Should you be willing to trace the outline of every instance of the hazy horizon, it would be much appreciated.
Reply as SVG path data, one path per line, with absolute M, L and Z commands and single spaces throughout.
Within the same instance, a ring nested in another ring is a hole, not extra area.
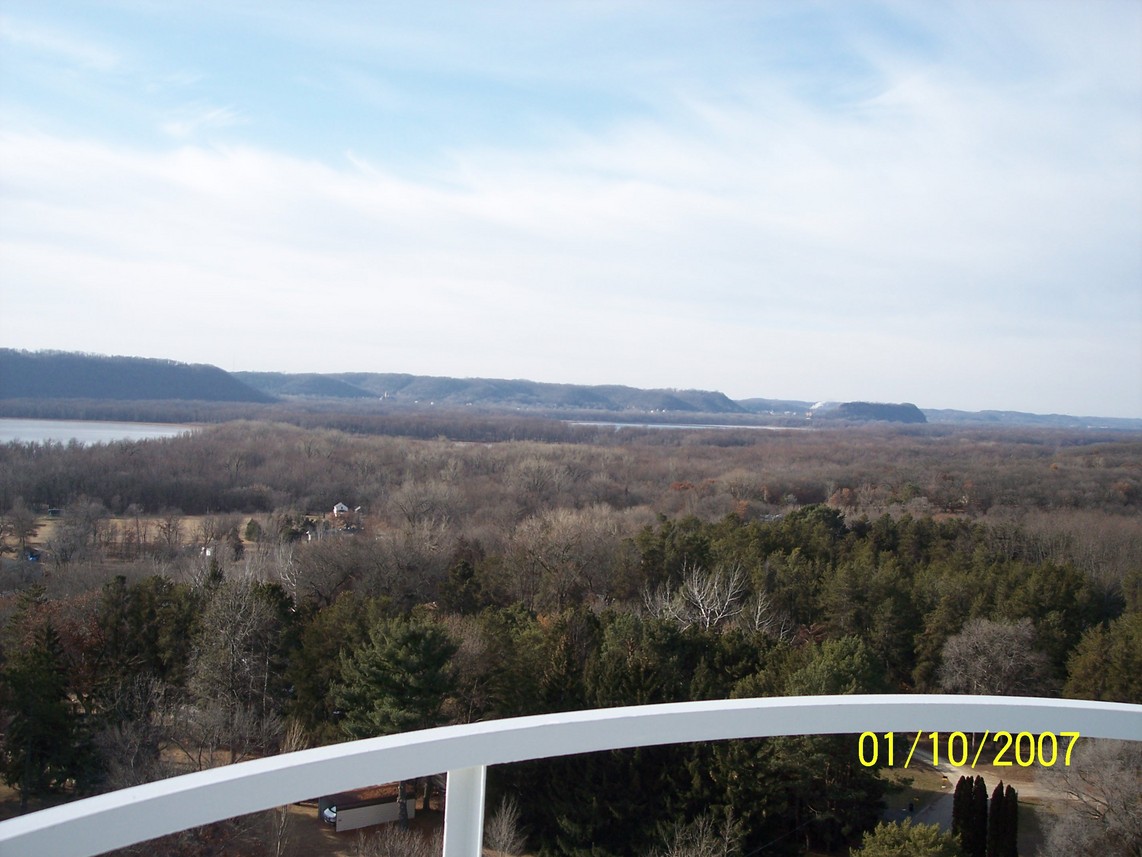
M 721 391 L 732 398 L 912 402 L 922 407 L 1142 418 L 1142 4 L 1132 2 L 772 3 L 515 2 L 394 4 L 47 2 L 8 0 L 0 13 L 0 299 L 3 346 L 176 359 L 235 371 L 382 372 Z

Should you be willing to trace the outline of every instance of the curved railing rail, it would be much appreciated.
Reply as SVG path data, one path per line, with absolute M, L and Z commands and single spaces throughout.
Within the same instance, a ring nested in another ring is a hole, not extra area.
M 490 765 L 614 749 L 714 740 L 793 735 L 875 732 L 1079 732 L 1083 737 L 1142 740 L 1142 706 L 1059 699 L 932 695 L 847 695 L 721 700 L 578 711 L 453 726 L 332 745 L 184 775 L 69 803 L 0 823 L 0 854 L 4 857 L 85 857 L 211 822 L 368 785 L 448 772 L 444 848 L 445 857 L 480 855 L 485 769 Z

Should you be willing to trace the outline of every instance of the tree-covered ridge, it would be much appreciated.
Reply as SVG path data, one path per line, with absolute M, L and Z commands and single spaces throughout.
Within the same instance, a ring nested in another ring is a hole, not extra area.
M 377 394 L 332 376 L 312 373 L 236 372 L 232 375 L 255 389 L 271 396 L 294 396 L 339 399 L 375 399 Z
M 358 372 L 304 374 L 236 372 L 235 377 L 269 394 L 316 396 L 336 398 L 379 398 L 394 406 L 429 403 L 443 407 L 477 405 L 506 408 L 517 407 L 616 412 L 628 411 L 721 414 L 740 414 L 745 410 L 719 391 L 643 389 L 620 385 L 591 385 L 551 383 L 517 379 L 459 378 L 391 373 Z
M 0 348 L 0 399 L 199 400 L 203 401 L 263 403 L 274 401 L 272 397 L 256 390 L 216 367 L 199 364 L 192 365 L 168 360 L 49 351 L 32 352 Z
M 1064 429 L 1085 433 L 1142 430 L 1142 420 L 998 411 L 971 412 L 917 407 L 909 403 L 829 402 L 753 398 L 734 401 L 719 391 L 635 388 L 621 385 L 558 384 L 516 379 L 460 378 L 369 372 L 314 373 L 226 372 L 213 366 L 179 364 L 174 361 L 47 351 L 35 352 L 0 349 L 0 416 L 39 419 L 87 419 L 211 423 L 240 419 L 260 419 L 370 434 L 485 441 L 530 438 L 552 442 L 590 434 L 559 420 L 619 420 L 636 430 L 641 423 L 803 427 L 856 426 L 876 422 L 974 427 Z
M 443 436 L 482 441 L 528 437 L 555 441 L 568 436 L 554 421 L 614 419 L 636 426 L 642 423 L 804 427 L 882 422 L 918 425 L 928 423 L 977 427 L 1064 429 L 1082 431 L 1142 431 L 1142 420 L 1001 411 L 972 412 L 927 408 L 922 411 L 912 403 L 828 402 L 750 398 L 734 401 L 721 392 L 708 390 L 552 383 L 518 379 L 464 378 L 356 371 L 334 373 L 226 372 L 214 366 L 164 360 L 55 351 L 21 351 L 0 348 L 0 416 L 49 419 L 100 419 L 168 422 L 220 422 L 237 419 L 264 419 L 364 433 L 429 437 Z
M 926 416 L 916 405 L 909 403 L 900 403 L 845 402 L 821 416 L 831 419 L 859 421 L 883 421 L 903 423 L 920 424 L 928 422 Z

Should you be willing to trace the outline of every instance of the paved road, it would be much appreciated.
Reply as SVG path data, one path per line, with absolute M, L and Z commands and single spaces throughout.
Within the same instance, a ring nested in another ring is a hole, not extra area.
M 939 824 L 942 830 L 951 830 L 955 785 L 961 776 L 973 777 L 980 773 L 984 776 L 989 792 L 998 780 L 991 771 L 976 771 L 967 766 L 961 767 L 952 765 L 942 758 L 939 764 L 933 767 L 948 779 L 948 789 L 912 815 L 914 823 Z M 916 757 L 930 765 L 933 761 L 931 752 L 918 747 Z M 907 817 L 909 813 L 905 810 L 902 817 Z

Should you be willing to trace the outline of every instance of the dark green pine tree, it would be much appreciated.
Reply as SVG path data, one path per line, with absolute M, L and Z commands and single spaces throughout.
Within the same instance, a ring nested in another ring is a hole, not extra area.
M 82 780 L 87 759 L 79 727 L 79 718 L 70 701 L 68 669 L 59 635 L 49 623 L 36 630 L 32 645 L 16 654 L 0 675 L 0 689 L 7 721 L 3 739 L 3 775 L 5 782 L 19 790 L 22 811 L 26 809 L 29 797 L 39 796 L 58 790 L 70 779 Z
M 454 687 L 451 659 L 458 648 L 443 629 L 425 622 L 405 619 L 385 619 L 370 628 L 368 643 L 349 655 L 342 654 L 341 677 L 334 690 L 339 706 L 345 713 L 340 725 L 348 738 L 358 739 L 434 727 L 444 722 L 443 703 Z
M 682 800 L 689 782 L 684 747 L 648 747 L 594 754 L 568 761 L 562 776 L 553 782 L 544 799 L 556 833 L 547 847 L 571 855 L 646 853 L 653 849 L 658 825 L 681 811 L 676 802 Z M 582 669 L 586 705 L 596 707 L 667 702 L 685 698 L 685 681 L 689 674 L 686 637 L 672 625 L 615 613 L 604 618 L 601 638 Z M 559 663 L 573 663 L 573 650 L 561 645 L 557 652 Z M 572 616 L 566 628 L 570 633 L 578 621 Z
M 1009 784 L 1005 789 L 1004 804 L 1004 810 L 1006 817 L 1004 828 L 1004 835 L 1000 845 L 999 857 L 1018 857 L 1017 837 L 1018 831 L 1018 792 Z
M 986 857 L 988 814 L 988 796 L 985 782 L 982 776 L 976 776 L 972 785 L 971 798 L 971 807 L 968 826 L 965 832 L 964 849 L 967 857 Z
M 1005 804 L 1004 783 L 1000 781 L 991 794 L 988 818 L 986 853 L 986 857 L 1000 857 L 1002 850 L 1002 844 L 1005 840 L 1005 834 L 1008 817 Z
M 973 782 L 969 777 L 961 776 L 957 782 L 954 793 L 951 832 L 959 838 L 962 846 L 967 850 L 967 841 L 971 834 L 967 832 L 970 827 L 971 797 L 973 786 Z
M 400 618 L 379 621 L 369 632 L 369 643 L 350 655 L 343 654 L 341 660 L 341 679 L 334 689 L 334 694 L 344 714 L 342 729 L 349 738 L 358 739 L 435 727 L 444 723 L 443 704 L 455 686 L 451 660 L 458 648 L 443 629 L 426 622 Z M 405 800 L 405 782 L 399 784 L 398 799 L 401 825 L 406 828 L 408 823 Z

